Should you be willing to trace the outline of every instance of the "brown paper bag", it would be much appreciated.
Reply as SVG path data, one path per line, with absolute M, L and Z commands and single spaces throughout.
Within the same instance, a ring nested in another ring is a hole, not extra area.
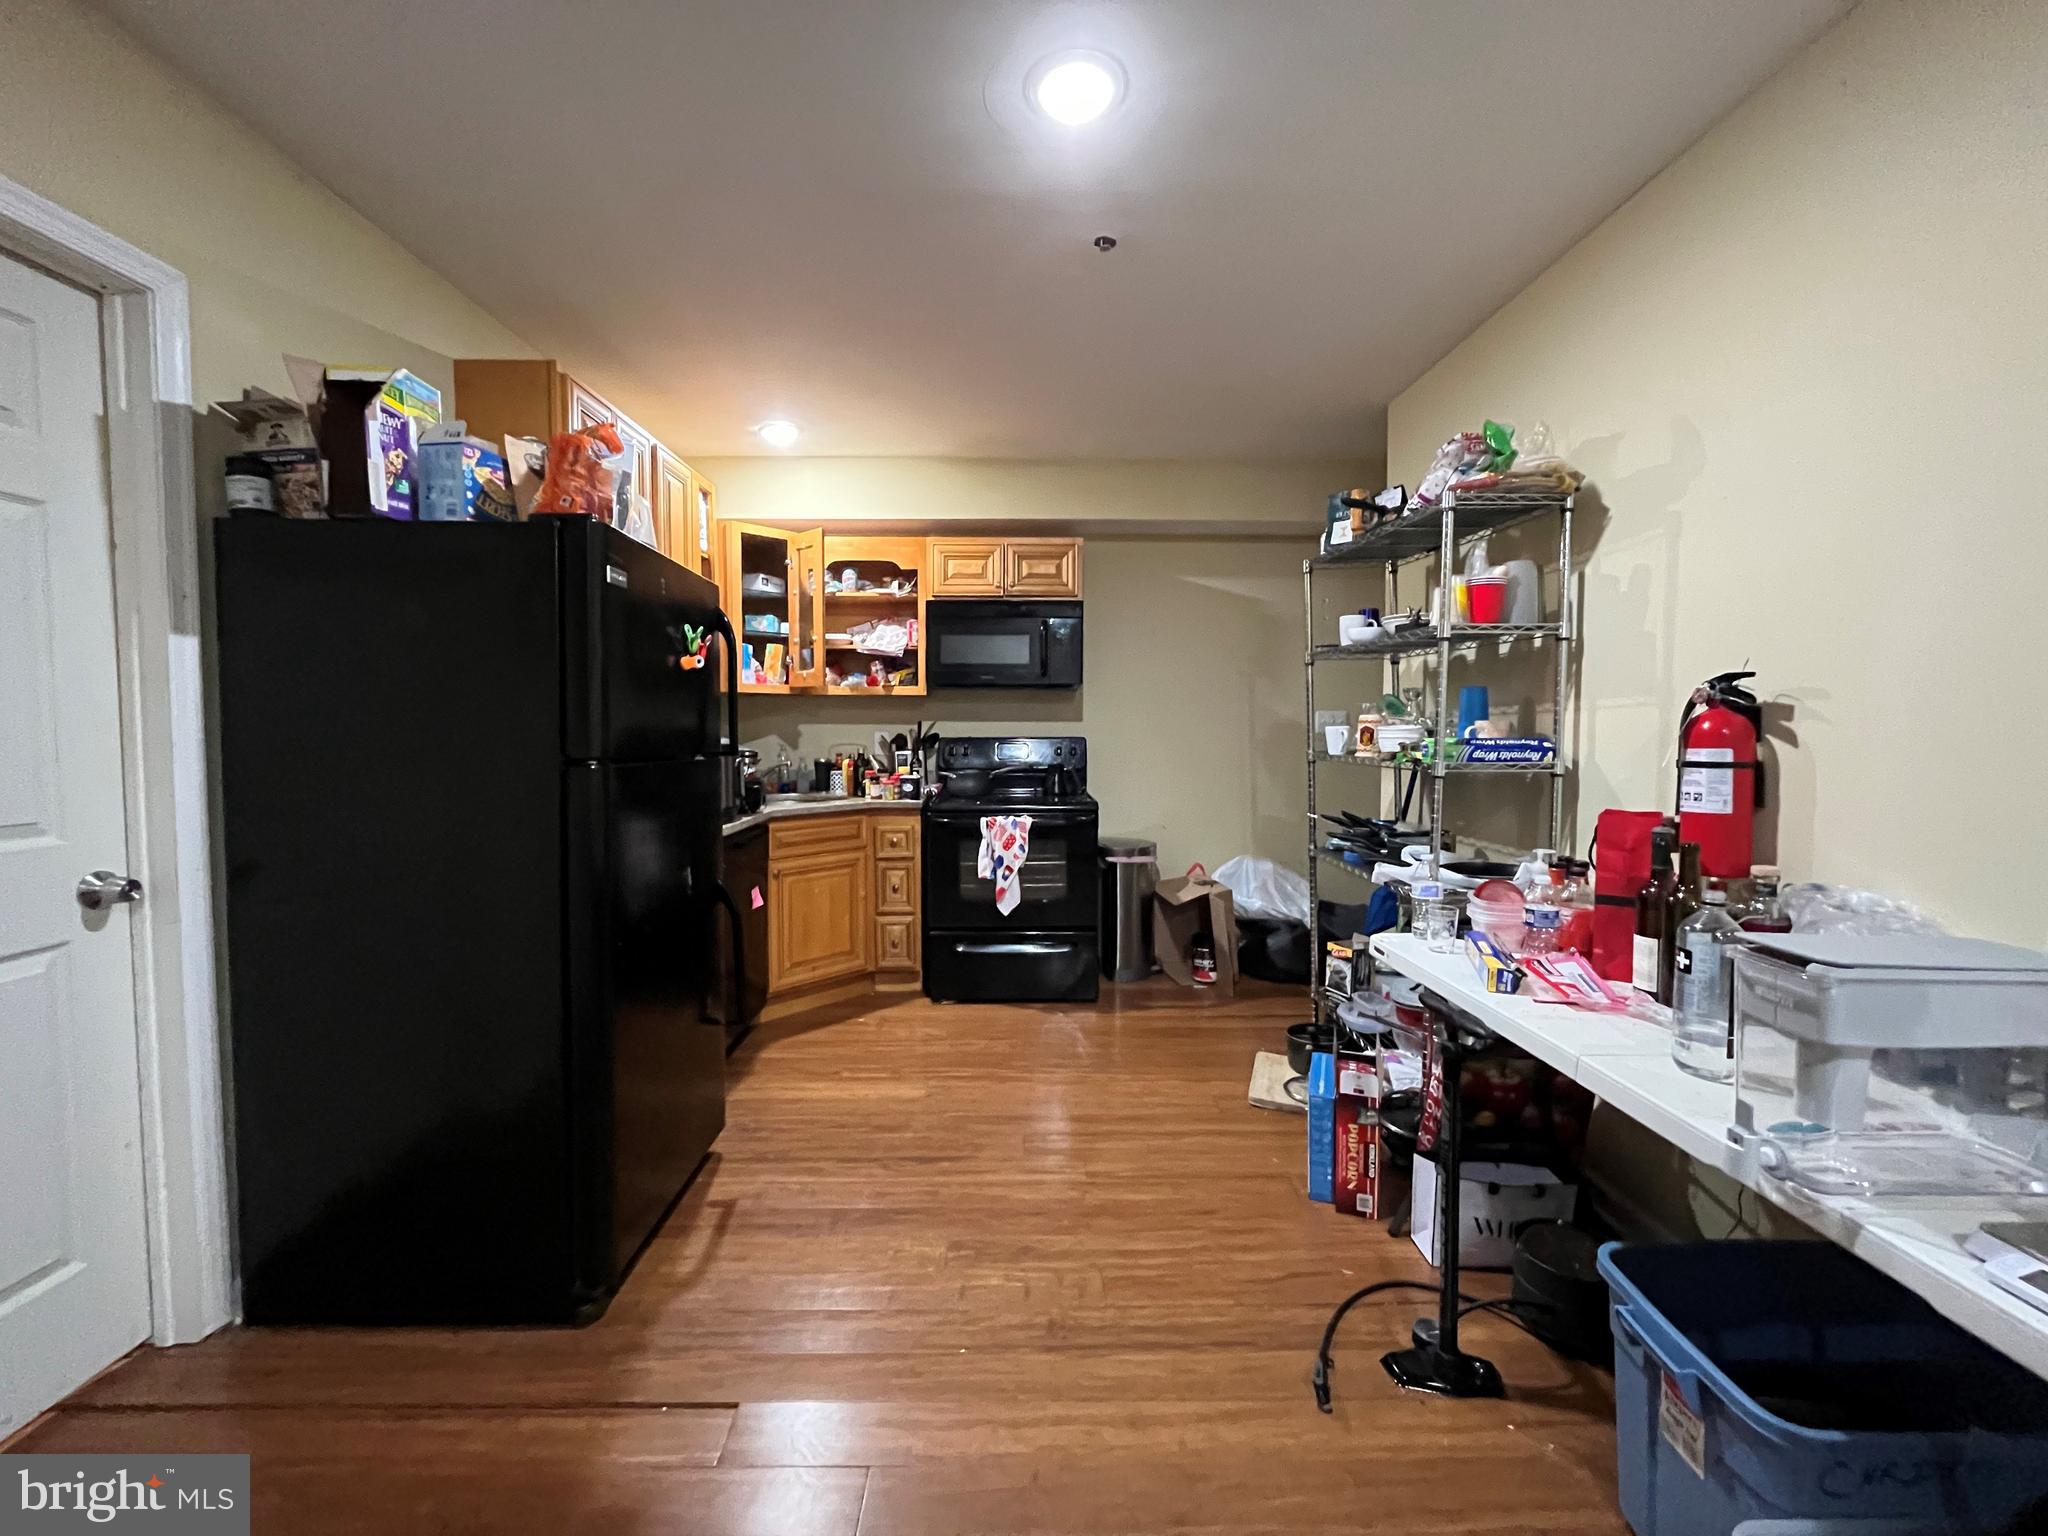
M 1210 878 L 1199 863 L 1184 876 L 1161 879 L 1155 891 L 1153 909 L 1155 952 L 1162 970 L 1180 985 L 1194 986 L 1192 954 L 1196 940 L 1206 933 L 1215 957 L 1216 980 L 1211 991 L 1224 998 L 1235 996 L 1238 938 L 1231 890 Z

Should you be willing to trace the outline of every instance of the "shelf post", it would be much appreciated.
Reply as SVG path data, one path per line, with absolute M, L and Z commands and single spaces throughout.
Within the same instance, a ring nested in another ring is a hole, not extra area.
M 1560 588 L 1559 601 L 1559 632 L 1554 642 L 1554 692 L 1552 726 L 1555 745 L 1550 799 L 1550 847 L 1563 851 L 1561 832 L 1565 781 L 1564 728 L 1567 686 L 1567 658 L 1576 634 L 1573 593 L 1572 539 L 1574 495 L 1566 494 L 1560 510 L 1559 553 Z
M 1313 603 L 1313 558 L 1303 560 L 1304 618 L 1304 714 L 1306 775 L 1307 849 L 1306 873 L 1309 885 L 1311 1023 L 1319 1025 L 1322 1017 L 1320 920 L 1319 915 L 1317 778 L 1314 671 L 1315 621 Z
M 1455 492 L 1446 488 L 1441 502 L 1438 588 L 1435 741 L 1431 767 L 1431 879 L 1440 878 L 1443 843 L 1443 787 L 1449 746 L 1454 737 L 1447 735 L 1448 675 L 1456 613 L 1452 585 L 1452 566 L 1455 556 Z

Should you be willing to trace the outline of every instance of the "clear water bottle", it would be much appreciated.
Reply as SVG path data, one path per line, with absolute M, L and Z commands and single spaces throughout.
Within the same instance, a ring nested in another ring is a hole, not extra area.
M 1733 1075 L 1732 1028 L 1732 973 L 1734 948 L 1744 942 L 1741 928 L 1728 911 L 1726 890 L 1716 881 L 1704 893 L 1702 906 L 1679 925 L 1674 942 L 1673 1008 L 1674 1020 L 1673 1054 L 1676 1064 L 1689 1074 L 1713 1081 L 1728 1081 Z

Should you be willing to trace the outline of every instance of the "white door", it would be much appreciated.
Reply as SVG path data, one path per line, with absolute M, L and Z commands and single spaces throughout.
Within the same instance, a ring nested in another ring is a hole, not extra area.
M 130 904 L 85 911 L 76 888 L 90 870 L 128 873 L 98 301 L 24 265 L 0 256 L 0 1439 L 148 1335 L 149 1311 Z

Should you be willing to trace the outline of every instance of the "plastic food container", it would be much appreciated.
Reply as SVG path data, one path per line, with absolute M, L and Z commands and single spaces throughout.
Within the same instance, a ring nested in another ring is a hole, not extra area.
M 1618 1500 L 1634 1536 L 1723 1536 L 1730 1531 L 1832 1531 L 1870 1530 L 1999 1531 L 2048 1490 L 2048 1385 L 1944 1319 L 1925 1303 L 1832 1243 L 1760 1241 L 1601 1249 L 1598 1266 L 1610 1287 L 1610 1327 L 1614 1338 Z
M 1526 936 L 1525 908 L 1515 904 L 1486 902 L 1476 897 L 1467 897 L 1467 911 L 1472 926 L 1485 934 L 1503 948 L 1513 952 L 1521 947 Z

